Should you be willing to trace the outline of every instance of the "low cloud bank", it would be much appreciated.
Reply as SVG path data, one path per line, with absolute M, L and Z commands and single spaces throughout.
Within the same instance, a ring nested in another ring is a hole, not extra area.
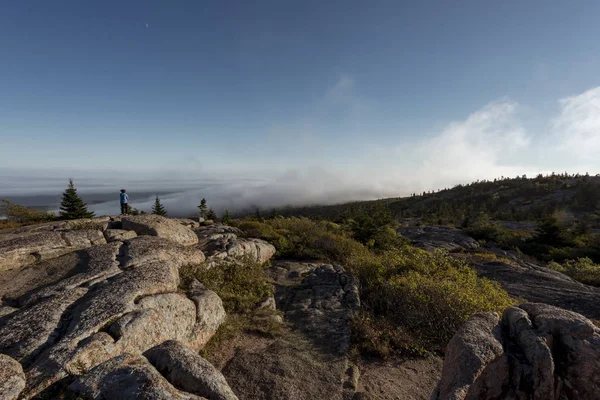
M 337 203 L 408 195 L 483 179 L 553 171 L 563 171 L 595 174 L 600 171 L 600 159 L 596 156 L 600 150 L 600 86 L 585 92 L 558 100 L 557 113 L 541 124 L 541 131 L 533 132 L 527 129 L 528 121 L 522 117 L 522 106 L 508 98 L 492 102 L 463 119 L 449 123 L 435 135 L 417 139 L 400 138 L 395 145 L 382 147 L 375 142 L 362 148 L 360 159 L 345 158 L 346 169 L 340 170 L 325 163 L 310 167 L 297 167 L 278 173 L 258 174 L 246 171 L 222 173 L 215 171 L 201 175 L 201 171 L 187 170 L 163 171 L 159 174 L 151 171 L 130 172 L 127 177 L 116 171 L 40 171 L 36 172 L 0 171 L 0 196 L 27 197 L 43 195 L 46 203 L 56 206 L 69 176 L 75 175 L 76 185 L 97 214 L 113 214 L 118 212 L 118 190 L 123 186 L 131 193 L 132 205 L 141 210 L 150 211 L 156 192 L 172 215 L 182 216 L 195 213 L 201 198 L 205 197 L 213 209 L 220 214 L 226 209 L 233 213 L 259 208 L 266 210 L 279 207 Z M 352 119 L 361 110 L 353 96 Z M 339 154 L 344 155 L 344 145 L 340 143 Z M 305 165 L 313 165 L 307 153 Z M 352 86 L 342 85 L 346 92 Z
M 251 212 L 255 209 L 268 210 L 285 206 L 299 206 L 317 204 L 333 204 L 357 200 L 363 200 L 407 194 L 395 190 L 381 188 L 376 185 L 366 185 L 362 182 L 354 182 L 346 176 L 333 174 L 324 170 L 313 169 L 306 171 L 292 171 L 272 180 L 240 181 L 227 181 L 198 188 L 192 188 L 159 196 L 162 203 L 173 216 L 184 216 L 196 213 L 201 199 L 206 198 L 209 206 L 220 215 L 227 209 L 232 213 Z M 115 201 L 108 201 L 96 204 L 92 208 L 99 214 L 107 214 L 114 213 L 117 205 Z M 154 202 L 154 196 L 150 195 L 144 199 L 131 200 L 131 206 L 149 212 Z

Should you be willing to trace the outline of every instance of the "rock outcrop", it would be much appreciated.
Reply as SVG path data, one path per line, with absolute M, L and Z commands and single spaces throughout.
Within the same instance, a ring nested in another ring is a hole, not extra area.
M 9 400 L 16 400 L 25 386 L 25 376 L 20 363 L 13 359 L 3 354 L 0 354 L 0 399 Z
M 145 235 L 155 236 L 167 239 L 185 246 L 190 246 L 198 243 L 198 238 L 190 228 L 181 224 L 177 221 L 156 215 L 148 214 L 150 215 L 127 216 L 121 218 L 122 229 L 134 231 L 138 236 Z
M 257 350 L 240 350 L 222 371 L 239 399 L 342 399 L 351 398 L 355 393 L 359 370 L 348 360 L 347 353 L 350 342 L 350 321 L 352 312 L 359 303 L 356 286 L 351 275 L 338 266 L 293 262 L 278 262 L 268 270 L 277 282 L 277 308 L 284 312 L 285 320 L 292 326 L 292 331 L 264 348 Z
M 476 315 L 464 325 L 449 343 L 441 380 L 431 399 L 443 400 L 482 399 L 575 399 L 597 399 L 600 392 L 600 331 L 591 321 L 576 313 L 541 303 L 526 303 L 505 310 L 501 320 L 495 313 L 484 313 Z
M 99 365 L 73 383 L 69 388 L 73 392 L 83 394 L 89 398 L 96 400 L 133 400 L 138 399 L 161 400 L 193 400 L 206 399 L 179 390 L 172 385 L 142 356 L 129 354 L 122 354 Z
M 528 262 L 520 262 L 518 266 L 512 265 L 502 262 L 489 262 L 491 263 L 473 265 L 479 276 L 498 281 L 501 285 L 511 296 L 531 302 L 537 302 L 544 303 L 574 311 L 581 314 L 590 319 L 600 319 L 600 288 L 583 284 L 559 272 Z
M 53 258 L 70 252 L 95 245 L 106 243 L 101 230 L 85 229 L 72 230 L 64 229 L 55 224 L 46 224 L 27 229 L 22 228 L 3 233 L 0 237 L 0 271 L 7 270 L 33 264 L 42 260 Z
M 238 228 L 217 224 L 201 227 L 196 230 L 199 240 L 199 246 L 207 256 L 209 261 L 216 261 L 230 257 L 236 258 L 245 257 L 249 257 L 259 263 L 263 263 L 270 259 L 275 253 L 275 247 L 263 240 L 243 237 L 243 232 Z
M 73 392 L 82 394 L 92 399 L 113 400 L 156 399 L 182 399 L 237 400 L 235 395 L 220 372 L 194 351 L 176 341 L 168 341 L 147 351 L 142 355 L 137 355 L 126 353 L 110 359 L 100 364 L 71 384 L 69 388 Z
M 154 367 L 175 386 L 190 393 L 205 397 L 212 400 L 237 400 L 237 396 L 232 391 L 222 374 L 211 364 L 195 352 L 175 341 L 168 341 L 143 353 Z
M 202 398 L 173 387 L 140 355 L 153 347 L 174 339 L 181 343 L 170 354 L 188 355 L 202 348 L 214 334 L 226 317 L 221 298 L 198 283 L 183 291 L 180 287 L 179 270 L 184 267 L 205 265 L 205 254 L 196 246 L 197 236 L 189 227 L 162 217 L 150 216 L 151 218 L 123 217 L 123 221 L 106 218 L 81 221 L 66 221 L 3 232 L 0 240 L 7 249 L 10 243 L 12 268 L 0 271 L 0 369 L 2 381 L 11 382 L 9 392 L 0 382 L 0 398 L 31 398 L 64 378 L 91 373 L 79 382 L 78 390 L 93 396 L 122 398 L 109 383 L 101 383 L 103 375 L 120 376 L 116 369 L 132 375 L 118 378 L 132 390 L 123 392 L 134 397 L 137 389 L 144 391 L 146 398 Z M 218 375 L 200 360 L 196 358 L 197 368 L 188 372 L 198 380 L 207 377 L 206 386 L 218 381 Z M 15 256 L 33 249 L 31 243 L 50 243 L 50 236 L 58 241 L 50 252 L 51 246 L 36 248 L 44 254 L 33 259 Z M 149 386 L 137 386 L 135 377 L 153 382 Z M 25 243 L 25 250 L 16 251 Z M 162 361 L 161 368 L 169 367 Z
M 479 243 L 465 233 L 457 229 L 445 226 L 411 226 L 407 227 L 400 227 L 396 232 L 412 241 L 415 246 L 430 251 L 439 248 L 450 251 L 465 250 L 471 250 L 479 247 Z

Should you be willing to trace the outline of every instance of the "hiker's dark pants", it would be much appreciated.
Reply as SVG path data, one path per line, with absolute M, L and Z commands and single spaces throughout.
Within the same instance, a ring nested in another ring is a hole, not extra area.
M 122 203 L 120 204 L 121 208 L 121 214 L 127 214 L 128 210 L 128 204 L 126 203 Z

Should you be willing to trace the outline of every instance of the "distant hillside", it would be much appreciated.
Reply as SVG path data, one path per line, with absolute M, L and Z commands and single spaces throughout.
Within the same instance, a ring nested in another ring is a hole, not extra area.
M 560 212 L 565 222 L 574 221 L 583 217 L 594 227 L 600 227 L 600 214 L 598 206 L 600 199 L 600 176 L 556 174 L 545 176 L 540 175 L 534 178 L 521 177 L 479 181 L 464 185 L 458 185 L 451 189 L 446 189 L 435 192 L 426 192 L 403 198 L 394 198 L 327 206 L 316 206 L 275 210 L 277 214 L 287 216 L 302 216 L 335 220 L 339 220 L 362 211 L 367 212 L 382 205 L 387 206 L 395 218 L 419 218 L 423 223 L 436 224 L 461 225 L 467 220 L 483 213 L 488 217 L 495 220 L 536 222 Z

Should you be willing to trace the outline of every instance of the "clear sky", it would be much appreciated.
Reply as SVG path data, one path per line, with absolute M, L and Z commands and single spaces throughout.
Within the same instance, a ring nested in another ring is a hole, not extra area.
M 347 185 L 377 195 L 405 194 L 414 190 L 431 189 L 473 179 L 555 170 L 600 172 L 600 1 L 358 1 L 354 0 L 192 1 L 3 1 L 0 15 L 0 185 L 16 191 L 33 189 L 24 177 L 96 179 L 129 183 L 154 178 L 189 181 L 193 178 L 249 178 L 275 182 L 296 182 L 301 189 L 311 184 L 321 193 Z

